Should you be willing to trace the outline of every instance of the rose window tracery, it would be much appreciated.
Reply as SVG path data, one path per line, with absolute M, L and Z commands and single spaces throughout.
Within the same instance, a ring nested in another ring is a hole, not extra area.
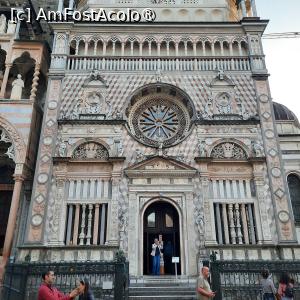
M 140 99 L 136 99 L 136 101 L 129 110 L 128 123 L 129 128 L 134 137 L 140 142 L 153 147 L 169 147 L 183 140 L 189 132 L 191 125 L 191 107 L 189 107 L 179 99 L 178 95 L 173 96 L 161 90 L 159 93 L 150 93 L 145 96 L 142 95 Z

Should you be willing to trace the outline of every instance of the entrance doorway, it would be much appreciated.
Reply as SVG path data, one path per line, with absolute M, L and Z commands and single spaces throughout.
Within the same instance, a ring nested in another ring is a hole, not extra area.
M 175 270 L 174 263 L 172 263 L 172 257 L 180 257 L 180 241 L 179 218 L 178 213 L 174 206 L 167 202 L 163 201 L 159 201 L 152 204 L 145 210 L 143 223 L 144 229 L 143 243 L 144 247 L 143 262 L 143 272 L 146 276 L 152 274 L 152 256 L 150 255 L 153 243 L 155 238 L 159 238 L 161 234 L 163 243 L 164 273 L 167 275 L 175 275 Z M 181 275 L 180 262 L 177 266 L 177 273 Z

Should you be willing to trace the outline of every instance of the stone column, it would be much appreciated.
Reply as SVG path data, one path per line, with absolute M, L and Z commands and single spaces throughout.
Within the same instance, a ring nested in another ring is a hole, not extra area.
M 17 216 L 19 208 L 20 198 L 21 191 L 24 179 L 22 175 L 14 175 L 14 179 L 15 181 L 11 204 L 9 215 L 6 232 L 3 250 L 3 258 L 0 267 L 0 281 L 1 283 L 3 278 L 5 267 L 6 265 L 11 251 L 13 240 L 16 224 Z
M 241 0 L 240 5 L 240 6 L 242 13 L 243 18 L 246 17 L 247 17 L 247 13 L 245 0 Z
M 6 67 L 2 83 L 0 95 L 0 98 L 4 98 L 7 84 L 9 73 L 12 66 L 11 62 L 10 64 L 9 62 L 7 65 L 6 63 Z
M 33 77 L 32 87 L 30 96 L 30 100 L 34 101 L 36 97 L 37 88 L 39 79 L 40 69 L 40 63 L 36 63 L 35 65 L 35 69 Z
M 255 0 L 251 0 L 252 14 L 253 17 L 257 17 L 257 13 L 256 2 Z

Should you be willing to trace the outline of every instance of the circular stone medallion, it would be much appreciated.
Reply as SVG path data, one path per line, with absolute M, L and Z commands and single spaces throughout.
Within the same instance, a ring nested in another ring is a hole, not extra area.
M 290 219 L 289 213 L 286 211 L 280 211 L 278 214 L 278 216 L 279 220 L 283 223 L 287 223 Z
M 275 167 L 271 170 L 272 175 L 275 177 L 280 177 L 281 175 L 281 170 L 279 168 Z
M 260 101 L 264 103 L 268 102 L 269 100 L 269 96 L 265 94 L 263 94 L 259 96 Z
M 55 101 L 51 101 L 50 103 L 49 101 L 48 108 L 51 109 L 52 109 L 52 110 L 57 108 L 57 102 Z
M 275 137 L 273 130 L 269 129 L 265 131 L 265 136 L 269 139 L 271 139 Z
M 45 173 L 41 173 L 38 177 L 38 182 L 41 184 L 43 184 L 47 182 L 48 180 L 48 175 Z
M 36 226 L 40 226 L 42 223 L 43 219 L 41 215 L 39 214 L 35 214 L 37 215 L 33 215 L 31 221 L 32 225 L 38 227 Z

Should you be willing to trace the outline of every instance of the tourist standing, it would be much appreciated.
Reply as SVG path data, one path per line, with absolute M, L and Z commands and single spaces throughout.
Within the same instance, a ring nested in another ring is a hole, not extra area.
M 197 292 L 198 300 L 206 300 L 213 299 L 215 296 L 215 292 L 212 292 L 208 281 L 209 273 L 209 268 L 207 267 L 202 267 L 200 276 L 198 277 L 197 282 Z
M 154 240 L 154 244 L 152 244 L 152 249 L 151 253 L 152 259 L 152 274 L 155 275 L 160 275 L 160 261 L 161 251 L 163 248 L 164 247 L 160 244 L 158 239 L 156 237 Z
M 281 300 L 293 300 L 294 298 L 293 284 L 291 283 L 291 279 L 289 275 L 287 273 L 283 273 L 280 279 L 279 283 L 278 294 L 282 297 Z
M 41 285 L 38 291 L 38 300 L 68 300 L 73 299 L 81 293 L 82 292 L 79 287 L 75 289 L 67 295 L 65 295 L 53 286 L 53 285 L 55 281 L 55 276 L 53 271 L 51 270 L 50 270 L 42 274 L 43 283 Z
M 266 269 L 262 271 L 262 275 L 263 279 L 261 281 L 262 288 L 263 300 L 275 300 L 276 298 L 275 299 L 276 292 L 277 292 L 273 282 L 272 277 L 267 269 Z

